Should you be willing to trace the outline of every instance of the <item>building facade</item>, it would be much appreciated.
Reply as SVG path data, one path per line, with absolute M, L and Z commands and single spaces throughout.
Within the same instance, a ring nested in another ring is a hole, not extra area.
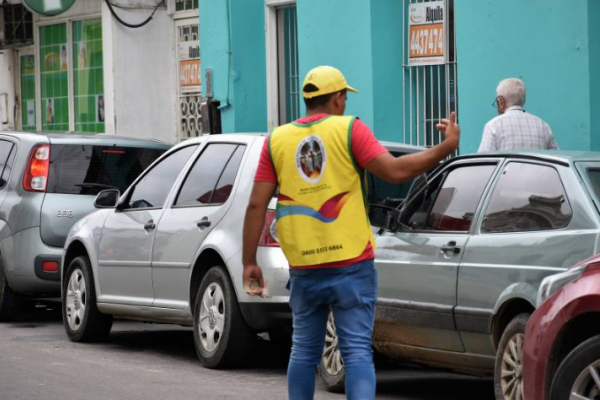
M 571 150 L 600 150 L 600 133 L 593 134 L 599 123 L 600 103 L 597 90 L 600 79 L 600 28 L 596 21 L 600 11 L 600 0 L 547 0 L 482 2 L 477 0 L 296 0 L 202 0 L 200 4 L 200 37 L 202 52 L 202 77 L 210 75 L 210 96 L 219 103 L 223 132 L 265 132 L 304 113 L 300 90 L 303 77 L 315 65 L 332 65 L 341 69 L 350 83 L 361 92 L 357 95 L 349 94 L 347 113 L 359 116 L 371 127 L 379 139 L 431 146 L 441 139 L 433 126 L 451 111 L 457 111 L 463 132 L 460 153 L 477 151 L 485 123 L 497 114 L 492 106 L 498 81 L 508 77 L 518 77 L 524 80 L 528 88 L 526 110 L 541 117 L 550 124 L 560 148 Z M 443 38 L 435 29 L 443 25 Z M 443 20 L 438 9 L 441 4 Z
M 0 95 L 5 94 L 4 103 L 0 99 L 0 115 L 4 111 L 5 117 L 0 119 L 2 129 L 14 129 L 118 134 L 130 136 L 149 137 L 173 142 L 200 135 L 200 76 L 198 0 L 167 0 L 163 2 L 150 0 L 63 0 L 62 5 L 72 3 L 67 9 L 53 16 L 36 6 L 44 7 L 56 3 L 48 0 L 12 0 L 0 8 Z

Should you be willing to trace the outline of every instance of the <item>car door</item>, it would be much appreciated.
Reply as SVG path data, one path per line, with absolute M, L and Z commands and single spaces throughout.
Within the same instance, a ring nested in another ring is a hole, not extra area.
M 407 201 L 401 216 L 402 229 L 396 233 L 386 233 L 377 238 L 376 264 L 379 275 L 379 299 L 377 321 L 379 326 L 388 325 L 393 331 L 393 335 L 378 329 L 383 335 L 383 341 L 396 341 L 402 344 L 460 352 L 464 350 L 458 333 L 455 328 L 453 313 L 456 302 L 456 283 L 459 263 L 468 240 L 472 221 L 483 193 L 497 167 L 497 162 L 457 162 L 450 165 L 435 175 L 433 180 L 416 191 Z
M 242 144 L 232 143 L 209 143 L 205 147 L 189 171 L 171 207 L 166 210 L 159 222 L 153 247 L 152 266 L 152 276 L 155 297 L 154 306 L 164 308 L 183 309 L 188 305 L 191 271 L 199 249 L 204 240 L 225 214 L 230 205 L 229 200 L 246 146 Z
M 589 208 L 582 203 L 588 200 L 571 167 L 558 163 L 547 163 L 540 160 L 507 160 L 490 193 L 462 260 L 459 270 L 457 297 L 456 322 L 467 352 L 495 356 L 495 351 L 492 330 L 495 313 L 502 313 L 497 307 L 517 299 L 528 301 L 531 307 L 535 306 L 537 290 L 541 281 L 544 277 L 561 271 L 588 257 L 593 255 L 597 236 L 597 217 L 587 214 Z
M 173 184 L 196 149 L 198 145 L 190 145 L 169 153 L 155 164 L 128 190 L 122 203 L 118 208 L 109 214 L 105 223 L 99 245 L 98 262 L 98 274 L 100 290 L 99 302 L 138 305 L 152 305 L 154 298 L 151 269 L 151 251 L 156 228 Z

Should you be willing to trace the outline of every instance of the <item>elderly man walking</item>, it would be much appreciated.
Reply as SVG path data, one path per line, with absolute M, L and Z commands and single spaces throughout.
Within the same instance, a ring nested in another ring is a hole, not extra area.
M 277 229 L 282 249 L 290 263 L 290 305 L 293 315 L 293 346 L 288 371 L 288 391 L 290 400 L 313 400 L 315 388 L 315 372 L 323 350 L 328 313 L 333 310 L 340 348 L 346 372 L 346 393 L 349 400 L 373 400 L 375 396 L 375 374 L 372 356 L 371 337 L 373 330 L 375 305 L 377 298 L 377 278 L 373 260 L 375 244 L 365 205 L 364 169 L 385 180 L 399 183 L 424 173 L 453 152 L 458 147 L 460 130 L 453 114 L 436 126 L 446 137 L 440 144 L 422 152 L 395 158 L 379 143 L 365 123 L 354 117 L 345 115 L 347 91 L 356 92 L 346 81 L 341 72 L 333 67 L 321 66 L 308 72 L 302 88 L 306 109 L 306 116 L 274 130 L 263 149 L 245 219 L 243 245 L 244 283 L 255 279 L 261 288 L 265 287 L 262 271 L 257 263 L 257 247 L 264 222 L 266 209 L 278 186 Z M 309 157 L 306 148 L 312 148 L 307 168 L 302 168 L 302 160 Z
M 558 149 L 549 125 L 540 118 L 525 111 L 524 106 L 526 99 L 526 91 L 524 82 L 520 79 L 510 78 L 501 81 L 496 89 L 497 96 L 493 104 L 497 109 L 499 115 L 487 123 L 484 129 L 482 140 L 478 151 L 483 152 L 507 150 L 523 150 Z

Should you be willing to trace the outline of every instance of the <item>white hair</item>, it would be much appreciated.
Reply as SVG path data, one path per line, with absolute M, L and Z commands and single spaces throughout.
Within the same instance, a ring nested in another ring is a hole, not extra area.
M 524 82 L 522 80 L 515 78 L 509 78 L 501 81 L 496 89 L 497 95 L 503 97 L 506 101 L 506 107 L 515 106 L 524 106 L 526 99 L 526 90 Z

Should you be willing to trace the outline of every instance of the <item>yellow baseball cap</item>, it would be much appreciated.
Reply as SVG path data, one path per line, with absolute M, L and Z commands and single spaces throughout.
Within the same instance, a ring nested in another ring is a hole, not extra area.
M 323 95 L 337 92 L 345 89 L 355 93 L 359 93 L 357 90 L 347 84 L 346 80 L 342 73 L 336 68 L 329 66 L 319 66 L 309 71 L 303 83 L 303 89 L 307 84 L 311 84 L 318 88 L 318 91 L 307 92 L 303 90 L 303 97 L 308 99 Z

